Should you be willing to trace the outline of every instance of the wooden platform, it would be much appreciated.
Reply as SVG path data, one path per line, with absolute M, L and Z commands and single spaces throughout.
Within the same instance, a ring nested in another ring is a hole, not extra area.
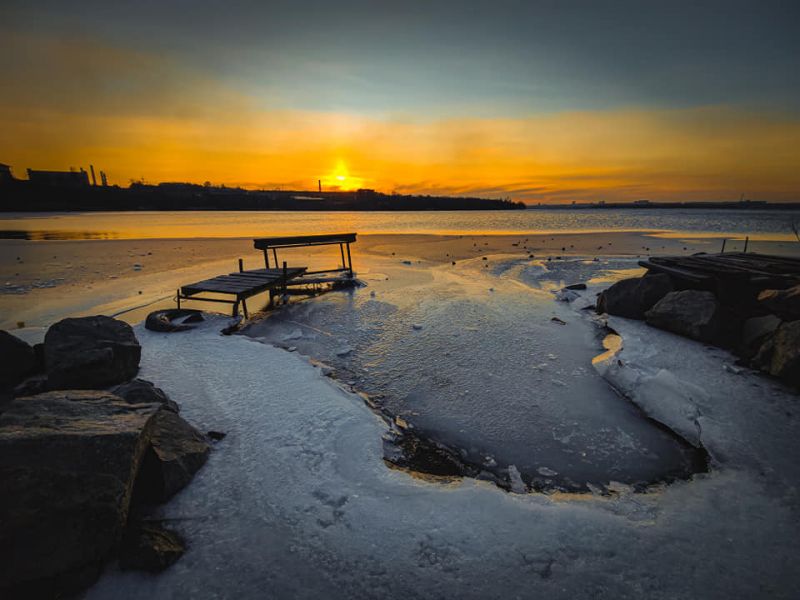
M 238 315 L 239 304 L 243 307 L 244 317 L 248 317 L 246 299 L 263 292 L 269 292 L 271 306 L 274 296 L 287 293 L 290 287 L 295 288 L 294 293 L 303 288 L 310 290 L 323 284 L 337 285 L 341 282 L 355 283 L 350 252 L 350 244 L 356 241 L 357 233 L 261 238 L 253 240 L 255 248 L 263 251 L 265 263 L 264 269 L 243 270 L 243 260 L 239 258 L 239 271 L 186 285 L 178 289 L 176 298 L 178 309 L 181 305 L 181 300 L 192 300 L 224 303 L 233 305 L 233 316 Z M 293 248 L 322 245 L 339 245 L 342 262 L 340 268 L 315 271 L 308 271 L 306 267 L 288 267 L 285 260 L 280 268 L 276 249 Z M 274 268 L 270 264 L 270 250 L 274 260 Z M 218 296 L 227 296 L 233 299 L 222 298 Z M 319 275 L 313 278 L 308 275 Z
M 675 256 L 653 257 L 646 260 L 640 260 L 638 264 L 652 272 L 668 274 L 679 288 L 702 289 L 713 291 L 720 299 L 726 299 L 728 303 L 747 309 L 755 307 L 758 294 L 765 289 L 784 289 L 800 284 L 800 259 L 752 253 L 732 253 L 698 254 L 687 256 Z
M 177 299 L 178 309 L 182 300 L 193 300 L 233 304 L 233 315 L 237 316 L 239 304 L 242 305 L 245 317 L 249 316 L 245 299 L 269 290 L 272 296 L 273 291 L 283 289 L 293 280 L 306 273 L 306 267 L 288 267 L 284 269 L 261 269 L 235 272 L 183 286 L 178 290 Z M 233 300 L 201 295 L 208 293 L 219 295 L 234 296 Z
M 726 253 L 724 254 L 697 254 L 689 256 L 677 256 L 653 257 L 647 260 L 638 261 L 640 265 L 656 272 L 663 272 L 675 277 L 697 282 L 707 282 L 715 278 L 746 280 L 757 284 L 778 285 L 782 288 L 800 283 L 800 259 L 750 253 Z

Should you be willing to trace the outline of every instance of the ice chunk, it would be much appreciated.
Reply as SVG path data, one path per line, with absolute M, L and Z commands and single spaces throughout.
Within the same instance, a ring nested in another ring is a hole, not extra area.
M 512 464 L 508 468 L 508 473 L 511 490 L 515 493 L 523 494 L 528 491 L 527 487 L 524 482 L 519 471 L 516 466 Z

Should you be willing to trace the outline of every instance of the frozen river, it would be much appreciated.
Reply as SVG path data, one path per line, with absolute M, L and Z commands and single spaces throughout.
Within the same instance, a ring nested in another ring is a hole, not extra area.
M 613 481 L 640 487 L 684 477 L 705 468 L 705 454 L 665 427 L 646 417 L 638 407 L 618 394 L 593 368 L 592 359 L 603 351 L 601 341 L 605 333 L 586 311 L 576 311 L 567 302 L 556 302 L 551 290 L 561 287 L 563 277 L 600 276 L 612 270 L 636 267 L 634 261 L 619 259 L 594 263 L 580 260 L 548 263 L 500 256 L 432 267 L 390 261 L 375 264 L 362 276 L 369 286 L 351 293 L 335 293 L 290 306 L 247 328 L 248 335 L 300 352 L 335 369 L 337 378 L 368 394 L 376 405 L 405 430 L 450 449 L 473 476 L 497 480 L 506 487 L 586 491 L 593 486 L 605 490 Z

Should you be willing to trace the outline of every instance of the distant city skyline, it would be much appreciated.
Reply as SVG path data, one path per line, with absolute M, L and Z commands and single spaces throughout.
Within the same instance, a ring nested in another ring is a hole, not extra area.
M 383 192 L 509 197 L 526 202 L 713 200 L 800 200 L 800 43 L 793 29 L 800 20 L 800 4 L 774 1 L 677 2 L 412 2 L 155 2 L 10 2 L 0 7 L 0 60 L 4 81 L 0 104 L 0 160 L 23 178 L 27 169 L 66 170 L 71 166 L 104 169 L 110 184 L 128 185 L 129 180 L 206 182 L 250 188 L 315 189 L 320 178 L 325 189 L 373 188 Z

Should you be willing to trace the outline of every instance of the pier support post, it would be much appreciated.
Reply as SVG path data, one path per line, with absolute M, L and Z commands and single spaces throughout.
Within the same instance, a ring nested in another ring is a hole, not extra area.
M 348 241 L 347 246 L 347 255 L 348 261 L 349 275 L 352 280 L 353 275 L 352 262 L 350 248 L 350 244 Z

